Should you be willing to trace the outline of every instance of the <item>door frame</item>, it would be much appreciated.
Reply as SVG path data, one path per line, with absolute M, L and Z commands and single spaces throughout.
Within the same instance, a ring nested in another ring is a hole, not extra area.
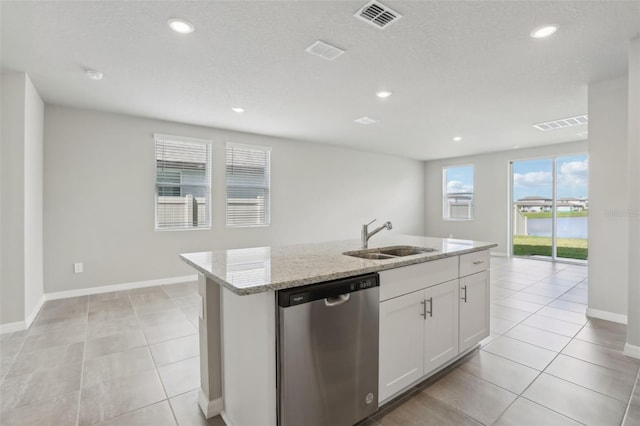
M 557 162 L 558 158 L 585 155 L 589 158 L 588 152 L 576 152 L 574 153 L 568 153 L 548 155 L 536 157 L 529 157 L 509 160 L 508 165 L 508 241 L 508 251 L 507 256 L 517 258 L 530 258 L 525 256 L 515 256 L 513 253 L 513 224 L 514 220 L 513 203 L 514 186 L 513 179 L 514 174 L 513 171 L 514 163 L 524 161 L 543 160 L 548 159 L 552 160 L 552 204 L 551 209 L 552 215 L 551 256 L 537 257 L 536 260 L 584 265 L 588 263 L 588 259 L 584 261 L 576 259 L 557 257 Z

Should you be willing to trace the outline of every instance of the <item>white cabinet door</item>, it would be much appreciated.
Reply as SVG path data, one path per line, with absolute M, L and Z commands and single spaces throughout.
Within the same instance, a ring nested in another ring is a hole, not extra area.
M 458 355 L 458 279 L 425 289 L 426 298 L 425 309 L 426 314 L 425 321 L 424 356 L 424 373 L 428 373 L 437 368 L 451 359 Z
M 489 276 L 487 271 L 483 271 L 460 279 L 460 330 L 459 339 L 460 353 L 472 347 L 489 335 Z
M 380 344 L 379 363 L 379 401 L 382 402 L 422 377 L 423 373 L 423 352 L 424 318 L 421 316 L 425 292 L 422 290 L 391 299 L 380 303 L 380 331 L 379 340 Z

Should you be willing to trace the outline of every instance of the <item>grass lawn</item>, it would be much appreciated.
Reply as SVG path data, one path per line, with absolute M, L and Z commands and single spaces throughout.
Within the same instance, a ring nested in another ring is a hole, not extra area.
M 518 236 L 513 236 L 513 254 L 517 256 L 530 256 L 534 255 L 551 256 L 551 237 Z M 586 260 L 588 257 L 588 239 L 577 239 L 557 238 L 557 257 Z
M 557 212 L 557 217 L 561 218 L 568 217 L 588 217 L 588 210 L 584 210 L 580 212 L 564 212 L 566 211 Z M 552 218 L 552 212 L 524 212 L 522 213 L 525 217 L 534 219 L 543 218 Z

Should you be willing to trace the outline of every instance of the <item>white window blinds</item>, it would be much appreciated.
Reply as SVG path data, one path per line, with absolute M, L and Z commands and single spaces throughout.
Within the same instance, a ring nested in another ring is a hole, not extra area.
M 270 148 L 266 147 L 226 143 L 226 171 L 227 205 L 226 220 L 227 226 L 234 227 L 266 226 L 270 224 Z
M 211 141 L 177 136 L 154 134 L 155 142 L 156 172 L 156 189 L 155 193 L 156 209 L 155 222 L 157 230 L 210 228 L 211 224 L 210 193 L 211 171 Z

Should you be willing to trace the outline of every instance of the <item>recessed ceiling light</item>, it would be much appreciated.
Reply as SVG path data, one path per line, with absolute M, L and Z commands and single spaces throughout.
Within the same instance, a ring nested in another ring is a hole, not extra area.
M 454 138 L 453 136 L 453 141 L 458 142 L 462 140 L 463 138 L 460 136 L 455 136 Z
M 376 96 L 380 98 L 386 98 L 392 95 L 392 92 L 388 91 L 380 91 L 376 93 Z
M 244 108 L 240 107 L 233 107 L 231 108 L 234 112 L 238 113 L 242 113 L 246 110 Z
M 379 122 L 377 121 L 379 120 L 370 117 L 364 116 L 366 117 L 362 117 L 355 120 L 354 121 L 359 124 L 367 125 L 375 123 Z
M 549 37 L 557 31 L 558 27 L 554 25 L 546 25 L 537 28 L 533 30 L 530 34 L 531 37 L 537 39 Z
M 104 75 L 103 74 L 102 72 L 95 70 L 89 69 L 85 71 L 87 76 L 91 79 L 97 81 L 102 79 Z
M 518 149 L 521 147 L 518 145 L 514 145 L 513 144 L 512 149 L 516 150 L 514 149 Z
M 194 25 L 189 22 L 185 20 L 179 19 L 170 19 L 167 23 L 170 28 L 174 31 L 178 33 L 185 34 L 192 33 L 194 30 Z

